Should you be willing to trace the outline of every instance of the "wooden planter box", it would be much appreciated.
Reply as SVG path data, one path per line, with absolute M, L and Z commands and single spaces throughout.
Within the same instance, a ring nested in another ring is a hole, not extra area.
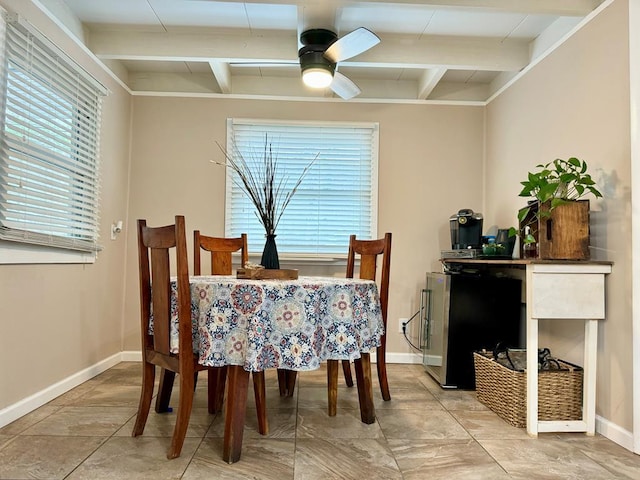
M 555 207 L 550 216 L 535 220 L 535 215 L 538 208 L 538 204 L 531 205 L 531 210 L 527 216 L 520 224 L 521 233 L 525 225 L 530 225 L 532 235 L 536 238 L 538 246 L 538 259 L 567 260 L 586 260 L 590 259 L 589 242 L 589 215 L 590 207 L 589 200 L 580 200 Z M 542 204 L 542 211 L 548 211 L 548 204 Z M 523 259 L 522 242 L 519 249 Z

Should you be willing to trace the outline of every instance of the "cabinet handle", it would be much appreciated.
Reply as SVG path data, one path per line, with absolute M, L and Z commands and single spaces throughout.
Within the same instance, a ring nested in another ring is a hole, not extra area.
M 430 290 L 426 289 L 422 289 L 421 292 L 420 303 L 420 307 L 421 317 L 423 320 L 420 324 L 420 332 L 421 346 L 427 349 L 431 348 L 430 347 L 430 314 L 429 310 Z
M 419 334 L 420 348 L 424 348 L 423 334 L 424 314 L 424 301 L 425 289 L 422 289 L 420 295 L 419 316 L 420 320 L 419 325 Z

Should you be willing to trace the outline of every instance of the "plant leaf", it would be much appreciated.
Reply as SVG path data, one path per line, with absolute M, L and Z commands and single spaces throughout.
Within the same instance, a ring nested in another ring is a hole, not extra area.
M 519 222 L 522 222 L 528 215 L 531 210 L 531 208 L 530 207 L 526 207 L 518 211 L 518 218 Z

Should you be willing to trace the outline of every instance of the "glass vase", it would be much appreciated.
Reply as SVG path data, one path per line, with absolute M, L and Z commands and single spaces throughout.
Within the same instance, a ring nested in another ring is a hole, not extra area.
M 266 234 L 266 240 L 261 260 L 261 265 L 263 265 L 265 269 L 280 269 L 277 247 L 275 241 L 276 234 Z
M 537 247 L 537 243 L 533 242 L 531 243 L 525 243 L 523 246 L 523 257 L 527 259 L 532 259 L 537 258 L 538 254 Z

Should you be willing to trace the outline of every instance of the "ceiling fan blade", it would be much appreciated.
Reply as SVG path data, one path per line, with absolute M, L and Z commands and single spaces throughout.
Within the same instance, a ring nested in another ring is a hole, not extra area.
M 361 90 L 357 86 L 357 85 L 344 75 L 336 71 L 334 74 L 333 80 L 330 86 L 331 90 L 343 99 L 348 100 L 360 94 Z
M 380 38 L 372 32 L 364 27 L 361 27 L 340 38 L 328 47 L 324 53 L 324 57 L 333 63 L 337 63 L 360 54 L 376 45 L 380 42 Z

